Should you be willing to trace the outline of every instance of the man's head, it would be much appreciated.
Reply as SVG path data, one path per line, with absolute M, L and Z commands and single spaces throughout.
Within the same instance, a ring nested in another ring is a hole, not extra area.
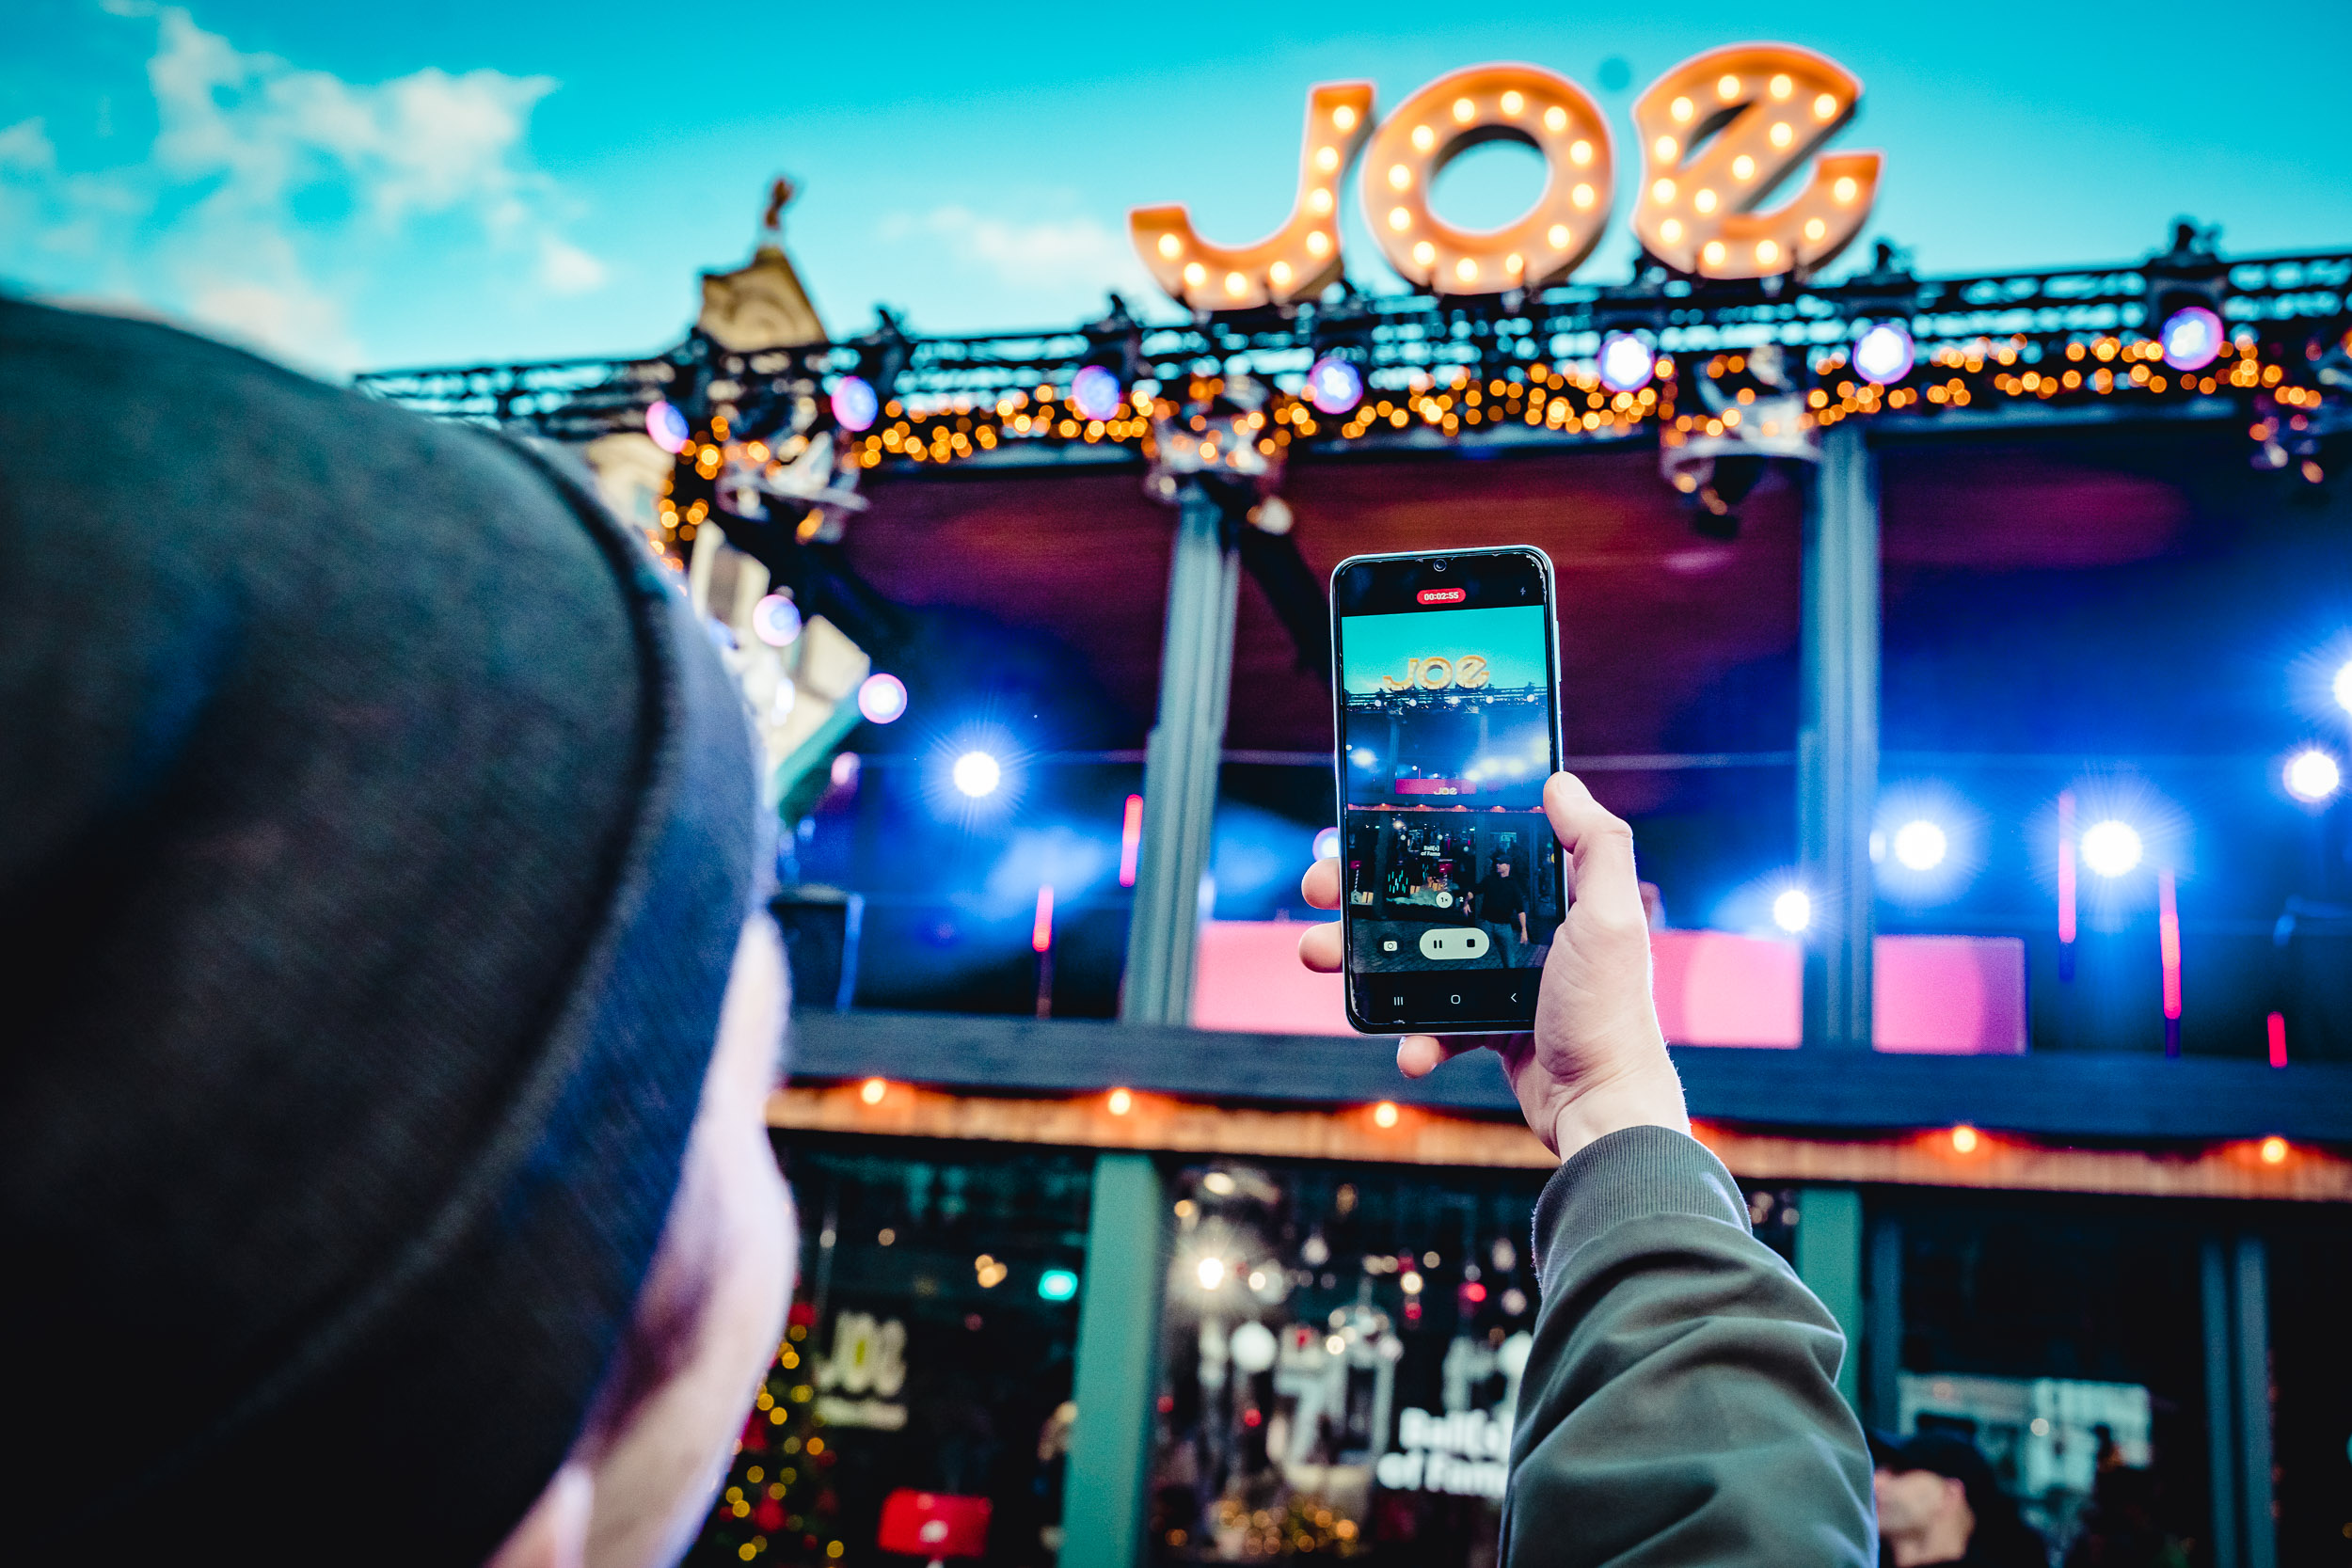
M 556 467 L 475 433 L 421 421 L 161 328 L 1 303 L 0 697 L 11 718 L 0 762 L 0 970 L 17 1028 L 0 1069 L 0 1216 L 16 1265 L 0 1331 L 44 1350 L 11 1379 L 11 1416 L 41 1439 L 0 1483 L 14 1536 L 34 1550 L 103 1560 L 141 1550 L 142 1519 L 168 1518 L 175 1541 L 262 1560 L 480 1561 L 498 1550 L 634 1567 L 680 1546 L 781 1326 L 790 1224 L 757 1113 L 774 1075 L 785 981 L 759 880 L 768 853 L 747 723 L 712 646 L 635 543 Z
M 1512 875 L 1512 866 L 1510 862 L 1506 860 L 1498 860 L 1494 866 L 1494 871 L 1497 876 L 1507 879 Z
M 1882 1537 L 1898 1568 L 1958 1560 L 1967 1552 L 1984 1516 L 2000 1512 L 2004 1499 L 1990 1466 L 1970 1442 L 1947 1433 L 1927 1433 L 1905 1438 L 1873 1436 L 1871 1443 L 1875 1463 L 1874 1486 Z

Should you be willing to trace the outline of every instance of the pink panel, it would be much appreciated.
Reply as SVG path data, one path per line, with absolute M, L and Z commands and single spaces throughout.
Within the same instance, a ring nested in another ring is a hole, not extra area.
M 1667 1039 L 1676 1044 L 1794 1048 L 1802 1034 L 1802 959 L 1796 942 L 1699 930 L 1663 930 L 1653 933 L 1654 988 L 1661 1023 Z
M 1914 936 L 1878 938 L 1875 946 L 1873 1045 L 1879 1051 L 1946 1053 L 2023 1053 L 2027 1048 L 2025 947 L 2022 939 Z
M 1874 1006 L 1875 1045 L 1881 1051 L 1951 1053 L 2020 1053 L 2027 1048 L 2024 942 L 2016 938 L 1913 937 L 1877 939 Z M 1796 942 L 1709 931 L 1666 930 L 1653 935 L 1655 994 L 1663 1033 L 1673 1044 L 1789 1048 L 1799 1045 L 1802 1033 L 1802 958 Z M 1348 1035 L 1341 977 L 1307 972 L 1295 957 L 1302 923 L 1222 921 L 1202 927 L 1195 989 L 1194 1025 L 1206 1029 L 1292 1034 Z
M 1297 960 L 1296 942 L 1308 927 L 1305 923 L 1212 921 L 1202 926 L 1196 969 L 1193 1019 L 1196 1028 L 1271 1033 L 1354 1035 L 1346 1019 L 1342 976 L 1311 973 Z

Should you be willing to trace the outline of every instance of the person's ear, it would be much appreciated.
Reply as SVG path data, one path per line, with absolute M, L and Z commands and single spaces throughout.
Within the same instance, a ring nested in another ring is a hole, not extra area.
M 596 1493 L 592 1469 L 576 1460 L 566 1460 L 530 1511 L 486 1564 L 486 1568 L 584 1568 L 588 1532 Z

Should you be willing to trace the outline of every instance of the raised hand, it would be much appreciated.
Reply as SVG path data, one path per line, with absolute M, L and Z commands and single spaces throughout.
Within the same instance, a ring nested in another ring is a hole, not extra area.
M 1547 781 L 1544 809 L 1567 856 L 1568 909 L 1544 965 L 1533 1034 L 1404 1037 L 1398 1049 L 1398 1067 L 1409 1077 L 1422 1077 L 1464 1050 L 1496 1050 L 1533 1132 L 1563 1160 L 1607 1132 L 1634 1125 L 1659 1125 L 1687 1133 L 1689 1125 L 1679 1081 L 1667 1054 L 1653 1002 L 1648 932 L 1629 825 L 1599 804 L 1580 779 L 1563 771 Z M 1301 960 L 1311 969 L 1336 973 L 1343 962 L 1341 928 L 1337 923 L 1311 927 L 1298 944 Z M 1339 862 L 1318 860 L 1302 880 L 1306 902 L 1318 909 L 1338 909 L 1342 895 Z

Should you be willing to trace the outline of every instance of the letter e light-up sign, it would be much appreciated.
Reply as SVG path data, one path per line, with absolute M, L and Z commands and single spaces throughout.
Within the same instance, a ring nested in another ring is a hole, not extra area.
M 1249 245 L 1227 248 L 1200 240 L 1183 205 L 1137 208 L 1130 214 L 1131 239 L 1156 281 L 1176 300 L 1199 310 L 1240 309 L 1313 298 L 1341 276 L 1342 259 L 1338 230 L 1338 194 L 1343 178 L 1372 129 L 1374 89 L 1369 83 L 1322 84 L 1311 88 L 1298 195 L 1287 222 L 1270 237 Z
M 1565 277 L 1595 247 L 1607 222 L 1613 190 L 1612 148 L 1605 123 L 1587 93 L 1563 76 L 1527 65 L 1490 65 L 1458 71 L 1428 84 L 1406 100 L 1375 132 L 1362 171 L 1361 202 L 1368 221 L 1391 263 L 1406 278 L 1441 293 L 1482 293 L 1545 285 Z M 1525 215 L 1499 230 L 1474 232 L 1456 229 L 1434 215 L 1427 198 L 1435 178 L 1453 159 L 1483 142 L 1508 139 L 1534 149 L 1545 158 L 1548 179 L 1543 195 Z
M 1152 275 L 1174 299 L 1196 310 L 1245 309 L 1313 298 L 1343 274 L 1337 200 L 1341 181 L 1369 137 L 1359 188 L 1364 218 L 1390 261 L 1406 280 L 1441 294 L 1488 294 L 1553 284 L 1573 274 L 1597 245 L 1613 207 L 1613 151 L 1606 123 L 1588 94 L 1567 78 L 1531 65 L 1497 64 L 1460 70 L 1422 87 L 1375 130 L 1373 87 L 1365 83 L 1321 84 L 1311 89 L 1298 198 L 1285 225 L 1265 241 L 1232 248 L 1201 241 L 1183 206 L 1138 207 L 1130 214 L 1131 237 Z M 1648 251 L 1683 274 L 1728 280 L 1810 273 L 1832 259 L 1859 234 L 1874 202 L 1883 159 L 1876 150 L 1820 155 L 1798 194 L 1768 212 L 1762 202 L 1854 116 L 1861 83 L 1830 58 L 1788 45 L 1745 43 L 1703 54 L 1670 71 L 1642 95 L 1632 109 L 1644 164 L 1633 228 Z M 1460 153 L 1494 138 L 1533 147 L 1547 165 L 1546 189 L 1530 212 L 1498 230 L 1466 231 L 1438 219 L 1428 203 L 1433 179 Z
M 1633 222 L 1636 233 L 1652 253 L 1677 270 L 1714 278 L 1756 278 L 1813 270 L 1855 238 L 1872 204 L 1883 159 L 1875 150 L 1825 155 L 1816 163 L 1811 181 L 1793 199 L 1769 213 L 1756 210 L 1761 199 L 1811 151 L 1851 119 L 1861 89 L 1859 80 L 1826 57 L 1787 45 L 1740 45 L 1701 55 L 1668 72 L 1640 97 L 1632 111 L 1645 155 L 1645 174 Z

